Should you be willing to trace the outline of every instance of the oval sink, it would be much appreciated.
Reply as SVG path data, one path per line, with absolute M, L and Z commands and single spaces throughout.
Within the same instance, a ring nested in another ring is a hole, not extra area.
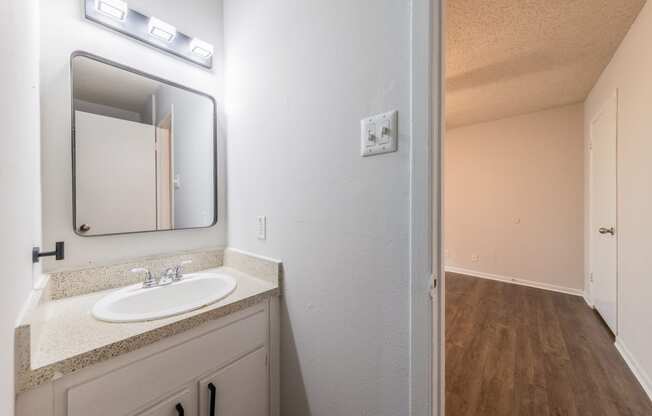
M 99 300 L 92 309 L 92 314 L 96 319 L 109 322 L 135 322 L 159 319 L 176 315 L 191 311 L 213 303 L 231 294 L 236 289 L 236 282 L 234 278 L 225 274 L 211 273 L 196 273 L 183 276 L 182 280 L 168 285 L 144 289 L 141 284 L 133 285 L 112 293 Z

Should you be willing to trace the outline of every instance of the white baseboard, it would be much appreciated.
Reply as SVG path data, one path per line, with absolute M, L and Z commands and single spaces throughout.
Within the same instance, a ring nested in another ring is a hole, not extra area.
M 584 290 L 548 284 L 522 279 L 506 276 L 497 275 L 488 273 L 475 271 L 467 269 L 450 266 L 445 266 L 445 271 L 455 273 L 481 278 L 503 282 L 525 286 L 546 290 L 578 296 L 583 296 L 586 302 L 587 298 L 584 295 Z
M 585 281 L 585 285 L 584 290 L 583 297 L 586 303 L 590 308 L 595 309 L 595 307 L 594 303 L 592 299 L 592 286 L 590 282 L 591 281 Z
M 652 400 L 652 380 L 646 372 L 638 363 L 627 347 L 626 347 L 621 338 L 617 337 L 616 339 L 615 346 L 634 375 L 650 399 Z

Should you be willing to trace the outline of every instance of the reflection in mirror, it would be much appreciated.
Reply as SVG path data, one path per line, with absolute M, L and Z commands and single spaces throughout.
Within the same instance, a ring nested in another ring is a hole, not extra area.
M 215 103 L 211 97 L 106 61 L 90 55 L 77 53 L 72 58 L 73 121 L 74 225 L 77 233 L 86 236 L 207 227 L 212 226 L 216 219 L 216 158 Z

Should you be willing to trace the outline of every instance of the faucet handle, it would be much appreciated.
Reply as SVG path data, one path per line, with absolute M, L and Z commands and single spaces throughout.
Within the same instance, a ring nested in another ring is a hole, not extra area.
M 146 273 L 147 277 L 146 278 L 143 282 L 143 287 L 145 288 L 149 288 L 153 287 L 157 285 L 157 281 L 156 280 L 152 274 L 149 269 L 140 267 L 136 268 L 134 268 L 129 271 L 132 273 Z
M 192 264 L 192 260 L 187 260 L 183 261 L 175 267 L 175 273 L 174 280 L 176 281 L 180 280 L 183 276 L 183 267 L 188 264 Z

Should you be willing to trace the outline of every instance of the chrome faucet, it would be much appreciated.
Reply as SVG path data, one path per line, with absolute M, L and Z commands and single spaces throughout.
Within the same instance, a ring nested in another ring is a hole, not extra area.
M 146 273 L 147 276 L 142 285 L 143 288 L 151 288 L 159 286 L 164 286 L 181 280 L 183 276 L 183 266 L 193 262 L 190 260 L 186 260 L 175 266 L 165 269 L 158 280 L 157 280 L 148 268 L 135 268 L 129 271 L 133 273 Z
M 158 281 L 156 279 L 149 270 L 150 269 L 144 268 L 134 268 L 129 271 L 132 273 L 146 273 L 147 276 L 145 280 L 143 281 L 142 286 L 144 288 L 150 288 L 154 287 L 158 285 Z
M 167 268 L 166 270 L 162 272 L 158 282 L 159 287 L 160 286 L 164 286 L 173 283 L 176 279 L 175 269 L 173 268 Z

